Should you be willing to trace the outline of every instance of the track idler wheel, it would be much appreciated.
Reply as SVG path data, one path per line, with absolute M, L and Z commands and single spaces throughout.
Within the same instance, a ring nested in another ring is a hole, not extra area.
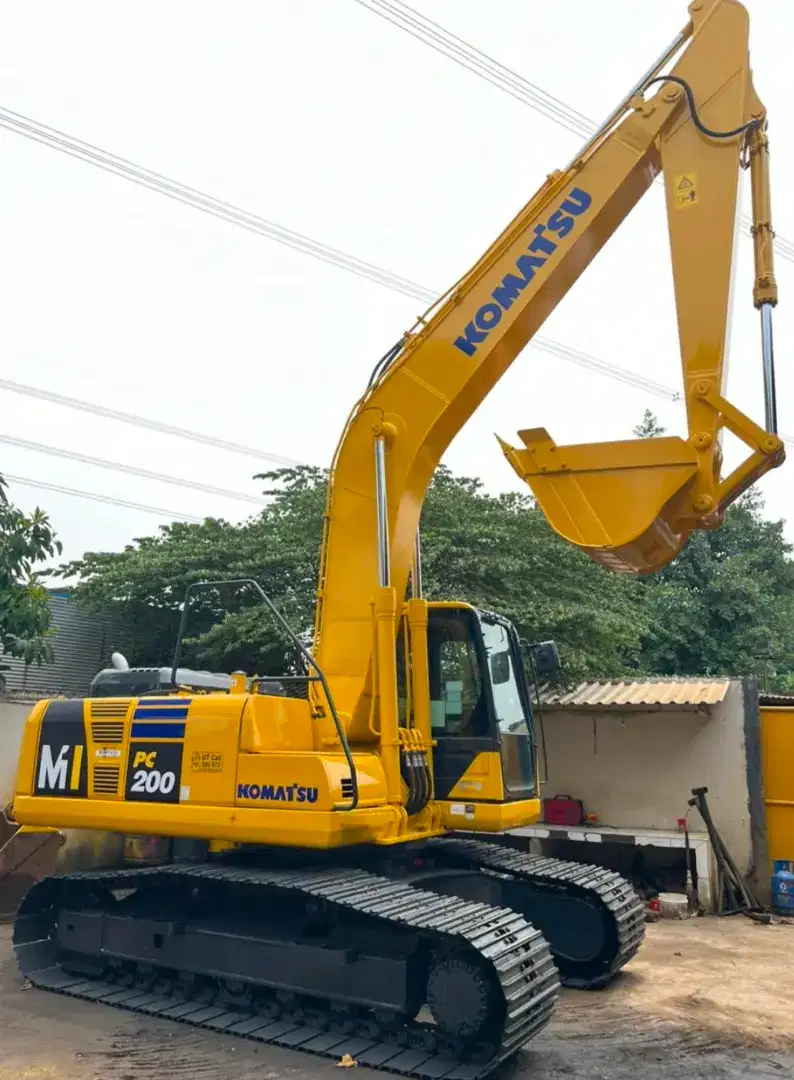
M 487 1042 L 498 1035 L 504 1020 L 504 1002 L 488 973 L 465 951 L 451 950 L 437 955 L 430 967 L 427 984 L 427 1003 L 443 1036 L 470 1044 L 474 1042 Z

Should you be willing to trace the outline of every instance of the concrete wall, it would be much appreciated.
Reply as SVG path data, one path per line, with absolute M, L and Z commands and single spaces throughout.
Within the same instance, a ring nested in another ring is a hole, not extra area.
M 19 750 L 24 723 L 32 707 L 33 702 L 11 702 L 0 699 L 0 806 L 4 806 L 11 801 L 14 789 Z
M 724 702 L 713 707 L 710 713 L 686 711 L 683 706 L 673 711 L 622 713 L 544 710 L 548 758 L 548 779 L 543 795 L 567 794 L 583 800 L 587 811 L 597 813 L 601 824 L 609 826 L 677 829 L 677 819 L 685 815 L 692 788 L 706 785 L 713 818 L 728 848 L 743 873 L 752 866 L 751 835 L 745 739 L 745 706 L 742 683 L 732 682 Z M 695 809 L 690 814 L 693 830 L 704 827 Z

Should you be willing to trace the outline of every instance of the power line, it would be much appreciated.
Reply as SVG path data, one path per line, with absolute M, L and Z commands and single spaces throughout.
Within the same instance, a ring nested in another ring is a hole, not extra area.
M 0 108 L 0 126 L 111 172 L 234 224 L 260 233 L 300 252 L 352 273 L 430 306 L 439 300 L 440 292 L 328 246 L 161 175 L 19 114 Z M 530 344 L 585 367 L 670 400 L 677 400 L 678 392 L 669 388 L 650 389 L 649 380 L 548 338 L 535 336 Z M 255 456 L 266 457 L 288 466 L 299 463 L 258 451 Z M 111 419 L 120 419 L 123 414 L 113 412 Z M 92 411 L 97 411 L 100 407 L 82 405 Z M 170 429 L 169 433 L 178 434 L 180 429 Z M 11 387 L 0 379 L 0 386 Z M 16 383 L 17 392 L 24 392 Z M 44 392 L 35 391 L 41 397 Z
M 422 42 L 431 46 L 466 69 L 475 73 L 575 134 L 585 137 L 592 133 L 593 122 L 581 113 L 486 54 L 445 29 L 437 23 L 403 3 L 390 3 L 386 0 L 355 0 L 361 5 Z
M 0 108 L 0 125 L 13 132 L 250 231 L 432 306 L 440 295 L 415 282 L 183 184 L 11 110 Z M 592 120 L 402 3 L 390 3 L 386 0 L 356 0 L 361 4 L 577 135 L 588 137 L 597 127 Z M 121 422 L 290 467 L 302 464 L 296 460 L 193 431 L 1 378 L 0 388 Z M 535 335 L 532 345 L 566 360 L 673 402 L 681 398 L 678 391 L 556 341 Z M 155 480 L 264 505 L 263 499 L 24 440 L 0 435 L 0 441 L 25 448 Z M 199 523 L 204 519 L 138 503 L 7 474 L 6 478 L 21 485 Z M 794 244 L 778 236 L 774 244 L 784 258 L 794 261 Z M 751 221 L 742 214 L 742 225 L 750 226 Z M 783 436 L 785 443 L 794 445 L 794 438 Z
M 597 130 L 598 124 L 567 103 L 552 95 L 489 55 L 399 0 L 355 0 L 359 4 L 453 61 L 577 136 L 588 139 Z M 777 234 L 774 239 L 775 249 L 783 259 L 794 263 L 794 243 Z M 740 213 L 740 223 L 748 235 L 753 223 L 747 215 Z
M 681 393 L 673 388 L 646 378 L 641 375 L 614 366 L 582 351 L 541 336 L 535 335 L 529 343 L 542 351 L 552 354 L 584 368 L 606 375 L 611 378 L 639 388 L 657 397 L 674 402 L 681 399 Z
M 110 504 L 167 517 L 173 520 L 180 519 L 189 523 L 202 524 L 206 519 L 174 511 L 86 491 L 47 483 L 24 477 L 3 473 L 5 479 L 23 486 L 45 490 L 97 502 Z
M 299 233 L 149 169 L 13 111 L 0 107 L 0 126 L 25 137 L 54 149 L 230 223 L 265 236 L 274 241 L 378 283 L 410 294 L 416 287 L 415 283 Z
M 62 406 L 87 412 L 111 420 L 178 437 L 183 439 L 260 459 L 264 459 L 288 467 L 303 464 L 293 459 L 270 453 L 261 449 L 233 442 L 203 433 L 181 428 L 155 420 L 62 395 L 55 392 L 5 379 L 0 377 L 0 387 L 11 392 L 40 399 Z
M 653 395 L 673 402 L 680 400 L 682 395 L 671 387 L 644 378 L 643 376 L 617 369 L 617 373 L 607 364 L 590 355 L 549 340 L 535 336 L 531 343 L 540 349 L 587 368 L 604 373 L 603 368 L 610 368 L 609 377 L 620 380 L 621 374 L 625 375 L 624 381 Z M 794 446 L 794 436 L 779 432 L 780 439 L 788 446 Z
M 20 438 L 0 434 L 0 442 L 10 445 L 51 456 L 55 456 L 106 469 L 111 471 L 125 473 L 143 478 L 194 490 L 226 498 L 248 502 L 263 506 L 267 505 L 267 501 L 261 497 L 222 488 L 137 467 L 119 462 L 115 462 Z
M 239 226 L 257 232 L 305 254 L 431 306 L 437 303 L 441 293 L 331 247 L 157 173 L 10 110 L 0 108 L 0 126 L 113 173 Z M 139 416 L 12 381 L 0 378 L 0 388 L 46 400 L 62 406 L 82 410 L 119 422 L 130 424 L 260 459 L 266 459 L 288 467 L 303 464 L 296 460 Z M 680 392 L 550 338 L 534 335 L 530 345 L 583 367 L 670 401 L 680 400 Z M 365 4 L 376 0 L 356 0 Z
M 112 420 L 142 427 L 257 458 L 266 458 L 286 466 L 299 466 L 305 463 L 271 454 L 261 450 L 168 425 L 133 414 L 125 413 L 39 388 L 0 378 L 0 388 L 25 396 L 30 396 L 62 406 L 88 412 Z M 530 343 L 534 347 L 581 367 L 635 387 L 660 399 L 675 402 L 681 400 L 681 393 L 674 388 L 608 363 L 592 355 L 540 335 L 535 335 Z M 197 486 L 195 482 L 180 479 L 79 455 L 68 451 L 62 451 L 0 435 L 0 441 L 15 442 L 19 445 L 45 452 L 53 452 L 92 464 L 120 469 L 150 478 L 186 486 Z M 197 489 L 258 502 L 255 497 L 200 485 Z M 794 445 L 794 436 L 780 435 L 786 445 Z M 424 299 L 436 295 L 422 288 Z

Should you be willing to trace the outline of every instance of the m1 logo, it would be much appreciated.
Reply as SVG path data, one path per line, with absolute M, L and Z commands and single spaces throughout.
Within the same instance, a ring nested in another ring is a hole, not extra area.
M 130 801 L 141 801 L 175 803 L 179 801 L 183 746 L 183 742 L 132 742 L 130 746 L 125 789 L 125 800 Z
M 83 746 L 75 746 L 63 745 L 54 759 L 54 747 L 44 743 L 41 748 L 37 781 L 37 787 L 42 790 L 65 792 L 67 785 L 72 792 L 78 789 L 84 750 Z
M 43 716 L 34 779 L 34 794 L 41 796 L 72 797 L 87 797 L 87 764 L 85 730 L 83 719 L 83 702 L 79 701 L 52 701 Z

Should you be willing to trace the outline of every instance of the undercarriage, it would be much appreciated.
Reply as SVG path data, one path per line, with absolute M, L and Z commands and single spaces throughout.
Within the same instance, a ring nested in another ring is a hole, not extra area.
M 453 1080 L 479 1080 L 517 1052 L 549 1022 L 561 981 L 584 988 L 605 985 L 636 951 L 644 934 L 643 906 L 626 882 L 611 871 L 529 855 L 497 844 L 449 837 L 427 842 L 409 853 L 370 852 L 358 865 L 312 861 L 306 852 L 251 853 L 244 862 L 174 863 L 159 867 L 81 872 L 47 878 L 30 889 L 18 913 L 13 939 L 20 968 L 33 986 L 337 1059 L 347 1054 L 364 1065 L 404 1075 Z

